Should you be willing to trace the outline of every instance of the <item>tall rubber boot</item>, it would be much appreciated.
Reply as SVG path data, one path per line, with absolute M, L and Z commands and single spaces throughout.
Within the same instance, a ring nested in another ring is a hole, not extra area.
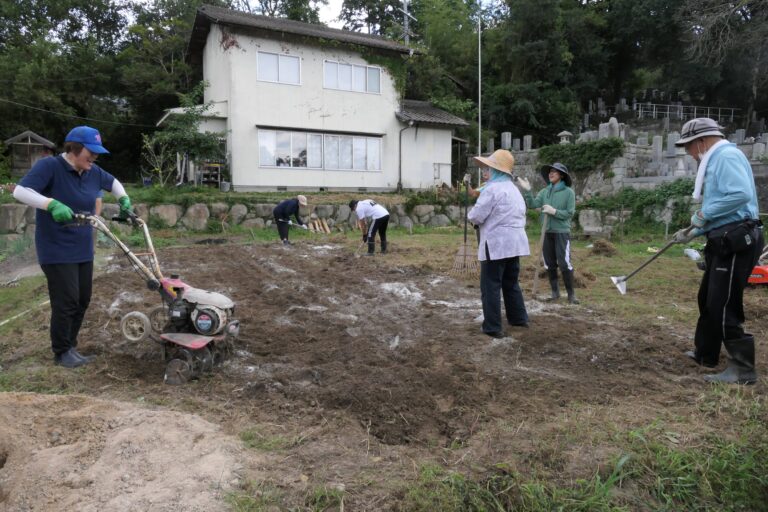
M 387 241 L 382 241 L 381 244 L 381 252 L 382 254 L 386 254 L 387 252 Z
M 557 267 L 547 269 L 551 290 L 551 296 L 545 301 L 555 301 L 560 298 L 559 287 Z
M 578 304 L 579 302 L 575 296 L 574 285 L 573 270 L 566 270 L 562 272 L 568 298 L 568 302 L 572 304 Z
M 718 374 L 704 376 L 704 380 L 710 382 L 719 382 L 735 384 L 754 384 L 757 380 L 757 374 L 754 367 L 755 359 L 755 352 L 754 339 L 753 335 L 745 333 L 744 337 L 738 339 L 724 340 L 724 344 L 729 356 L 728 365 L 724 371 Z

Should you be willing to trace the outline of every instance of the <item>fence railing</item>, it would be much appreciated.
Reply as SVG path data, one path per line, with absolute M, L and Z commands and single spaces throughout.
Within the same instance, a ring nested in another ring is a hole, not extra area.
M 736 108 L 710 107 L 685 105 L 642 103 L 636 103 L 634 107 L 638 119 L 648 119 L 667 118 L 680 120 L 684 120 L 702 117 L 707 117 L 715 120 L 719 122 L 733 122 L 735 117 L 737 117 L 737 111 L 742 109 Z

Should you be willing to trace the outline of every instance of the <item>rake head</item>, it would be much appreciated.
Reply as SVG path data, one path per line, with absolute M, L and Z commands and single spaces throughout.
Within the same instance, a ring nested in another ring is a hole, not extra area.
M 456 275 L 476 275 L 478 271 L 478 264 L 476 252 L 476 247 L 468 243 L 465 243 L 460 246 L 454 259 L 453 267 L 449 273 Z
M 611 280 L 616 287 L 622 295 L 626 295 L 626 282 L 627 278 L 624 276 L 611 276 Z

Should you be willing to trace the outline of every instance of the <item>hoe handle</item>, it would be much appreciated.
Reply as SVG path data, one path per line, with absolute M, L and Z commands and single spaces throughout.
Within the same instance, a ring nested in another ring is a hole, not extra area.
M 668 243 L 660 250 L 639 267 L 624 278 L 621 282 L 626 282 L 630 278 L 656 259 L 673 245 L 677 243 L 677 242 L 673 240 Z M 690 226 L 686 231 L 686 233 L 690 232 L 695 226 Z

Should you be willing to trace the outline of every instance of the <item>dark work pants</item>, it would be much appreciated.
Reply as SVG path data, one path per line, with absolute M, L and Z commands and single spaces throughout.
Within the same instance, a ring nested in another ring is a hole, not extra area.
M 51 310 L 50 334 L 53 353 L 57 355 L 77 346 L 77 337 L 86 311 L 89 306 L 92 290 L 93 261 L 88 262 L 67 264 L 46 264 L 40 265 L 47 279 Z
M 481 272 L 480 276 L 481 296 L 484 318 L 481 330 L 486 333 L 497 333 L 503 331 L 501 315 L 501 296 L 504 300 L 505 310 L 507 320 L 510 325 L 520 325 L 528 323 L 528 317 L 519 283 L 520 262 L 518 257 L 514 257 L 497 260 L 480 261 Z M 488 255 L 486 246 L 486 258 Z
M 745 320 L 743 306 L 743 292 L 753 268 L 757 262 L 764 244 L 762 230 L 758 228 L 754 231 L 756 242 L 752 249 L 726 255 L 722 254 L 719 241 L 708 240 L 705 249 L 705 259 L 706 265 L 698 293 L 699 318 L 696 326 L 695 337 L 696 356 L 705 364 L 717 365 L 723 340 L 741 339 L 744 335 L 743 324 Z
M 386 235 L 389 219 L 389 214 L 375 220 L 373 220 L 368 229 L 367 235 L 368 247 L 368 253 L 372 255 L 375 251 L 375 235 L 378 231 L 380 239 L 382 252 L 386 252 L 387 248 L 387 240 Z
M 559 268 L 563 273 L 573 269 L 570 259 L 570 233 L 559 233 L 547 232 L 544 239 L 542 251 L 545 265 L 548 269 L 553 270 Z
M 281 240 L 288 240 L 289 227 L 288 220 L 279 218 L 276 214 L 274 217 L 278 232 Z

